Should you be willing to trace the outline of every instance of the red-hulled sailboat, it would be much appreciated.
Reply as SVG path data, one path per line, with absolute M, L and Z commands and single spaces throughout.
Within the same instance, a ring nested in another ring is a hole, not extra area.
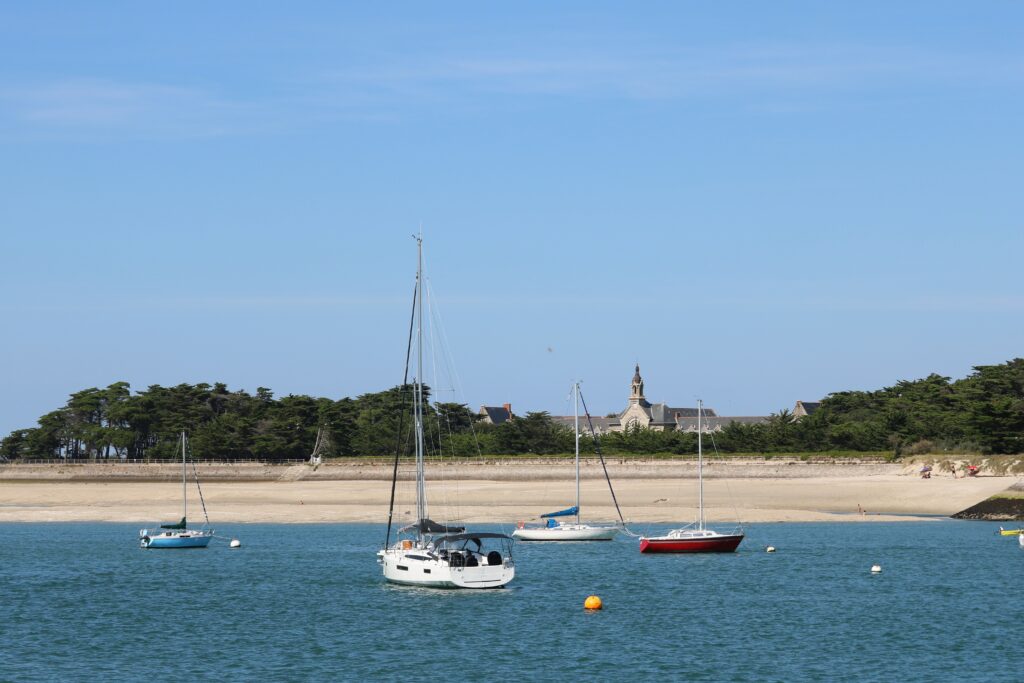
M 745 536 L 740 528 L 727 534 L 706 528 L 704 510 L 703 491 L 702 416 L 703 412 L 702 401 L 698 401 L 698 500 L 699 516 L 695 523 L 683 528 L 673 530 L 661 537 L 640 537 L 640 553 L 690 553 L 731 552 L 735 551 Z

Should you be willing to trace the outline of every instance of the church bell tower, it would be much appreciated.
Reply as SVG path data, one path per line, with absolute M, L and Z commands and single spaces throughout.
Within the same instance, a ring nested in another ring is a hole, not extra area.
M 630 404 L 644 405 L 646 402 L 643 392 L 644 384 L 639 369 L 638 363 L 635 368 L 635 373 L 633 377 L 631 385 Z

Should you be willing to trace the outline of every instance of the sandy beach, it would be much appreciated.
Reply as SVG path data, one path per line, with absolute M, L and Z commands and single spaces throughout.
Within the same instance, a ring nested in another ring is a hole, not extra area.
M 947 473 L 923 481 L 911 466 L 883 463 L 833 464 L 764 461 L 710 465 L 706 470 L 705 495 L 709 520 L 756 522 L 860 521 L 890 521 L 951 515 L 1011 486 L 1018 479 L 1010 475 L 955 479 Z M 223 466 L 218 477 L 214 465 L 202 466 L 202 490 L 213 523 L 250 522 L 297 523 L 334 522 L 384 522 L 390 491 L 390 469 L 383 465 L 349 465 L 332 471 L 330 467 Z M 146 473 L 126 471 L 123 466 L 99 465 L 97 470 L 49 468 L 47 477 L 12 465 L 0 469 L 0 522 L 85 521 L 148 523 L 178 519 L 181 509 L 180 469 L 160 465 Z M 459 464 L 440 468 L 428 486 L 432 515 L 440 519 L 485 522 L 510 522 L 535 519 L 539 514 L 572 505 L 572 467 L 567 463 Z M 628 522 L 685 522 L 695 518 L 697 494 L 694 463 L 683 461 L 614 462 L 609 465 L 620 505 Z M 597 463 L 586 464 L 581 488 L 585 517 L 590 520 L 612 520 L 617 517 Z M 396 514 L 400 521 L 410 520 L 412 487 L 407 477 L 398 484 Z M 190 518 L 199 514 L 199 500 L 190 482 Z

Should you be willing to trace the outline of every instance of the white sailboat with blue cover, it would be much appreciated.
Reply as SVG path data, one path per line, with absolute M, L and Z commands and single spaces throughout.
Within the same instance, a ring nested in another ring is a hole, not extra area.
M 204 548 L 208 546 L 214 535 L 214 529 L 208 529 L 209 521 L 196 472 L 196 484 L 203 510 L 205 522 L 201 529 L 189 529 L 187 525 L 188 508 L 187 483 L 187 459 L 188 441 L 184 430 L 180 439 L 182 454 L 182 473 L 183 515 L 179 523 L 161 525 L 159 531 L 152 533 L 147 529 L 140 530 L 140 546 L 145 549 L 175 549 Z
M 618 532 L 620 527 L 615 525 L 598 525 L 583 523 L 580 518 L 580 442 L 579 419 L 580 387 L 578 382 L 573 384 L 574 408 L 575 455 L 575 490 L 576 494 L 575 505 L 569 508 L 540 515 L 542 519 L 547 519 L 546 523 L 540 526 L 528 525 L 521 522 L 513 533 L 514 538 L 525 541 L 605 541 L 612 540 Z M 574 517 L 574 521 L 564 522 L 558 519 L 565 517 Z

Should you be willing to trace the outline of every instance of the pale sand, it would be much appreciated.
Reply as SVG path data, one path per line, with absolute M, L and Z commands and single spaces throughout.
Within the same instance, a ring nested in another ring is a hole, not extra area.
M 951 515 L 1013 485 L 1015 477 L 986 477 L 955 479 L 947 475 L 924 480 L 910 473 L 868 474 L 849 466 L 843 475 L 722 479 L 714 478 L 704 481 L 709 520 L 753 522 L 862 521 L 898 521 L 913 516 Z M 275 481 L 208 482 L 202 488 L 213 523 L 248 522 L 298 523 L 303 522 L 385 522 L 390 483 L 382 480 L 279 480 Z M 127 522 L 147 524 L 177 520 L 181 513 L 181 483 L 125 481 L 23 481 L 0 478 L 0 522 L 81 521 Z M 513 522 L 572 505 L 572 480 L 560 475 L 557 480 L 451 480 L 429 483 L 432 518 L 481 522 Z M 615 488 L 626 519 L 631 522 L 688 522 L 696 516 L 696 481 L 691 478 L 626 478 L 615 481 Z M 582 481 L 583 504 L 586 520 L 614 520 L 615 514 L 605 482 L 597 478 Z M 400 523 L 410 520 L 412 493 L 409 482 L 400 482 L 396 518 Z M 190 519 L 197 520 L 200 512 L 194 486 L 190 484 Z M 859 514 L 858 505 L 868 514 Z

